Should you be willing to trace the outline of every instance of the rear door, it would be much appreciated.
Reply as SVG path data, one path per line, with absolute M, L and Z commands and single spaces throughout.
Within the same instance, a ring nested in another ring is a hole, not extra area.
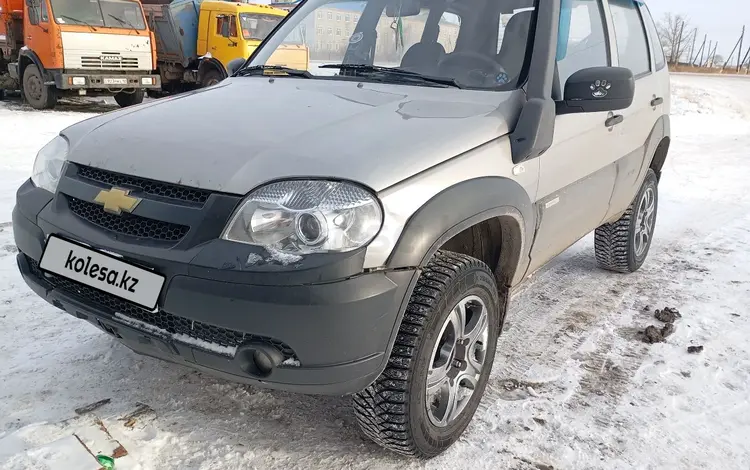
M 651 163 L 645 154 L 649 136 L 664 108 L 664 100 L 670 98 L 663 95 L 660 75 L 655 73 L 655 66 L 642 12 L 634 0 L 607 0 L 616 48 L 616 64 L 630 69 L 633 73 L 636 80 L 634 101 L 630 107 L 617 113 L 623 116 L 624 120 L 617 128 L 618 146 L 617 178 L 607 218 L 617 217 L 629 206 L 638 191 L 644 171 L 644 165 Z
M 537 202 L 540 222 L 531 255 L 530 273 L 535 270 L 598 226 L 608 211 L 615 180 L 614 162 L 618 159 L 616 128 L 609 128 L 604 125 L 611 113 L 598 112 L 560 115 L 556 117 L 553 145 L 540 157 L 540 178 Z M 557 74 L 554 99 L 560 100 L 567 80 L 573 73 L 586 68 L 611 65 L 610 40 L 606 24 L 603 0 L 571 0 L 569 17 L 563 11 L 558 49 Z

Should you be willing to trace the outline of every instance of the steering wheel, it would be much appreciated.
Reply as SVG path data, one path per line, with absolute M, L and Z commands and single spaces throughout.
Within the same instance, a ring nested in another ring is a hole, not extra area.
M 493 87 L 508 83 L 510 79 L 506 71 L 501 65 L 491 58 L 485 55 L 472 51 L 461 51 L 452 53 L 445 56 L 438 65 L 439 75 L 443 77 L 450 77 L 455 79 L 458 83 L 470 86 Z

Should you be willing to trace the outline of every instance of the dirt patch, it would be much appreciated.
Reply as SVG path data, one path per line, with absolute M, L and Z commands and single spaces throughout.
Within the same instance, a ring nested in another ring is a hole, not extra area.
M 661 328 L 652 325 L 647 327 L 642 333 L 641 336 L 644 342 L 651 344 L 665 342 L 667 337 L 671 336 L 676 331 L 675 322 L 679 319 L 683 317 L 677 309 L 670 307 L 666 307 L 660 310 L 658 308 L 654 313 L 654 317 L 658 320 L 666 324 Z
M 702 352 L 704 348 L 703 346 L 690 346 L 687 348 L 687 352 L 691 354 L 698 354 Z
M 673 334 L 675 330 L 674 324 L 668 322 L 664 327 L 660 329 L 652 325 L 646 328 L 643 333 L 643 339 L 645 343 L 652 344 L 665 342 L 667 337 Z
M 668 307 L 661 310 L 656 310 L 654 314 L 655 318 L 665 323 L 674 323 L 677 319 L 681 318 L 681 313 L 676 309 Z

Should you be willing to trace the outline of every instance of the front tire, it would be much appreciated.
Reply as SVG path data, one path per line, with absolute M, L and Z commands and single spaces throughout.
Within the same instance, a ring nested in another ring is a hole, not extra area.
M 605 224 L 595 230 L 595 252 L 597 263 L 601 268 L 620 273 L 633 273 L 641 267 L 647 258 L 653 238 L 658 208 L 658 180 L 654 171 L 649 169 L 641 188 L 628 209 L 616 222 Z
M 383 447 L 404 455 L 430 458 L 442 453 L 458 439 L 471 421 L 486 388 L 495 354 L 500 327 L 500 306 L 497 288 L 492 271 L 482 262 L 466 255 L 441 251 L 436 254 L 419 277 L 402 322 L 386 368 L 374 383 L 354 397 L 354 407 L 358 424 L 365 435 Z
M 219 71 L 214 68 L 212 68 L 206 71 L 201 80 L 201 87 L 208 87 L 213 86 L 219 83 L 223 80 L 223 76 Z
M 57 89 L 53 86 L 44 84 L 44 77 L 39 69 L 36 65 L 32 64 L 27 66 L 24 70 L 22 82 L 23 82 L 23 91 L 26 101 L 34 108 L 40 110 L 51 109 L 55 107 L 57 100 Z
M 117 104 L 122 108 L 128 107 L 142 103 L 144 99 L 145 93 L 143 89 L 137 89 L 132 92 L 126 92 L 122 91 L 114 95 L 114 98 Z

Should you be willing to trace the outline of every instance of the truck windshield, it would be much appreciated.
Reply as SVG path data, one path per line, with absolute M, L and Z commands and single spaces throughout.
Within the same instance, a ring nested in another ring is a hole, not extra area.
M 306 67 L 310 78 L 341 80 L 360 80 L 420 86 L 444 86 L 501 91 L 516 89 L 524 84 L 528 72 L 529 56 L 532 49 L 537 5 L 546 3 L 536 0 L 307 0 L 293 10 L 288 19 L 267 41 L 246 66 L 259 68 L 274 64 L 274 57 L 281 57 L 287 45 L 301 35 L 303 44 L 309 52 L 309 63 Z
M 51 0 L 51 5 L 55 21 L 59 24 L 78 24 L 99 27 L 143 30 L 147 29 L 139 2 L 128 0 Z
M 282 21 L 284 17 L 282 16 L 259 14 L 245 13 L 241 13 L 240 18 L 242 29 L 244 39 L 253 40 L 263 40 L 272 31 L 274 27 Z

